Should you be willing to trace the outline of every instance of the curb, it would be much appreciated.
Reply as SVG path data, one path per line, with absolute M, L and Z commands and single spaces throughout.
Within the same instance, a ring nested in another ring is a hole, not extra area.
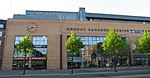
M 8 77 L 17 76 L 15 77 L 22 76 L 26 76 L 24 77 L 33 76 L 57 76 L 70 75 L 75 75 L 73 76 L 80 75 L 105 75 L 112 76 L 125 75 L 139 74 L 141 73 L 148 74 L 150 74 L 150 70 L 141 70 L 137 71 L 135 70 L 133 71 L 127 71 L 113 72 L 90 72 L 78 73 L 70 74 L 66 73 L 54 74 L 33 74 L 19 75 L 10 75 L 4 74 L 6 75 L 1 75 L 0 77 Z

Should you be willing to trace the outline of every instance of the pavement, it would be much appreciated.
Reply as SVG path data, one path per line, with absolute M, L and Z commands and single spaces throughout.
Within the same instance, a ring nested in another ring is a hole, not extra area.
M 23 70 L 18 70 L 4 71 L 0 71 L 0 78 L 9 77 L 16 76 L 14 77 L 20 76 L 29 77 L 33 76 L 31 77 L 50 76 L 58 76 L 58 78 L 59 78 L 60 75 L 61 77 L 64 76 L 64 77 L 65 78 L 65 76 L 69 76 L 71 75 L 76 77 L 81 76 L 83 77 L 86 76 L 84 77 L 88 76 L 90 78 L 92 77 L 97 78 L 112 76 L 118 76 L 118 77 L 119 78 L 119 76 L 133 75 L 140 75 L 144 74 L 145 76 L 145 73 L 148 77 L 146 78 L 150 78 L 150 67 L 145 67 L 139 66 L 135 67 L 137 66 L 133 66 L 131 67 L 117 67 L 118 72 L 113 72 L 111 68 L 107 67 L 103 68 L 98 67 L 96 68 L 88 68 L 78 69 L 74 69 L 74 74 L 71 74 L 71 69 L 67 69 L 59 70 L 61 69 L 51 70 L 26 70 L 26 74 L 25 75 L 21 75 L 23 74 Z

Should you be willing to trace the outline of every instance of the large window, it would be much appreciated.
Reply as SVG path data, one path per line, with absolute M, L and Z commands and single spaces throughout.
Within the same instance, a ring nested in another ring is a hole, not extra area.
M 4 25 L 2 24 L 0 24 L 0 28 L 4 28 Z
M 96 51 L 97 49 L 97 44 L 100 43 L 101 43 L 107 38 L 103 36 L 76 36 L 76 38 L 80 38 L 83 43 L 85 46 L 82 50 L 81 48 L 80 55 L 81 56 L 74 56 L 74 61 L 73 59 L 74 65 L 73 63 L 74 67 L 80 68 L 78 67 L 84 67 L 95 66 L 99 66 L 99 61 L 101 60 L 100 57 L 100 52 Z M 68 68 L 72 67 L 71 66 L 71 55 L 72 54 L 68 53 Z
M 19 58 L 19 57 L 23 57 L 25 56 L 21 53 L 17 51 L 15 51 L 15 49 L 17 45 L 24 37 L 25 36 L 15 36 L 15 40 L 14 51 L 14 57 Z M 28 58 L 28 55 L 27 56 Z
M 47 67 L 47 40 L 48 42 L 47 36 L 34 36 L 32 37 L 34 46 L 34 52 L 32 52 L 32 68 L 35 69 L 46 69 Z
M 47 57 L 47 37 L 45 36 L 34 36 L 33 38 L 33 42 L 35 51 L 32 53 L 32 57 Z
M 47 67 L 47 36 L 32 36 L 32 40 L 34 45 L 34 51 L 32 53 L 28 54 L 27 53 L 26 64 L 26 68 L 29 69 L 46 69 Z M 13 69 L 23 69 L 24 61 L 24 55 L 21 53 L 17 51 L 15 51 L 15 49 L 17 45 L 25 36 L 15 36 L 14 52 L 13 67 Z
M 36 45 L 47 45 L 47 37 L 45 36 L 36 36 L 38 37 L 33 37 L 33 44 Z
M 96 45 L 101 44 L 102 44 L 102 42 L 107 38 L 103 36 L 77 36 L 78 39 L 79 37 L 85 46 L 81 51 L 80 56 L 82 61 L 81 62 L 81 67 L 87 67 L 100 66 L 101 57 L 102 55 L 101 56 L 102 50 L 97 50 L 102 46 L 100 45 L 99 47 Z
M 102 37 L 98 36 L 78 36 L 75 38 L 80 38 L 83 43 L 83 44 L 87 45 L 91 46 L 89 45 L 94 45 L 100 42 L 102 42 L 107 38 L 105 37 L 104 37 L 100 36 Z

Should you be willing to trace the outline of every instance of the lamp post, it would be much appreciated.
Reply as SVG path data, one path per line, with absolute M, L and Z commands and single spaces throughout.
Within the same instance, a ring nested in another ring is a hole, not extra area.
M 86 46 L 86 67 L 90 66 L 88 65 L 89 63 L 88 64 L 89 59 L 88 61 L 89 51 L 89 46 Z
M 83 53 L 84 49 L 82 48 L 81 48 L 81 67 L 83 70 Z

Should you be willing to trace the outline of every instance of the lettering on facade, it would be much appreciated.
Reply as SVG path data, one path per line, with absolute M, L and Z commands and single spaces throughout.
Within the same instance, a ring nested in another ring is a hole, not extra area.
M 66 30 L 69 31 L 101 31 L 108 32 L 110 30 L 106 28 L 77 28 L 73 27 L 75 28 L 69 27 L 67 27 Z M 133 29 L 127 30 L 129 29 L 113 29 L 117 32 L 123 32 L 136 33 L 142 33 L 143 35 L 144 31 L 145 30 L 139 30 Z M 150 33 L 150 30 L 147 31 Z
M 66 30 L 70 31 L 68 30 L 73 31 L 86 31 L 86 29 L 84 28 L 74 28 L 70 27 L 72 28 L 67 27 Z

